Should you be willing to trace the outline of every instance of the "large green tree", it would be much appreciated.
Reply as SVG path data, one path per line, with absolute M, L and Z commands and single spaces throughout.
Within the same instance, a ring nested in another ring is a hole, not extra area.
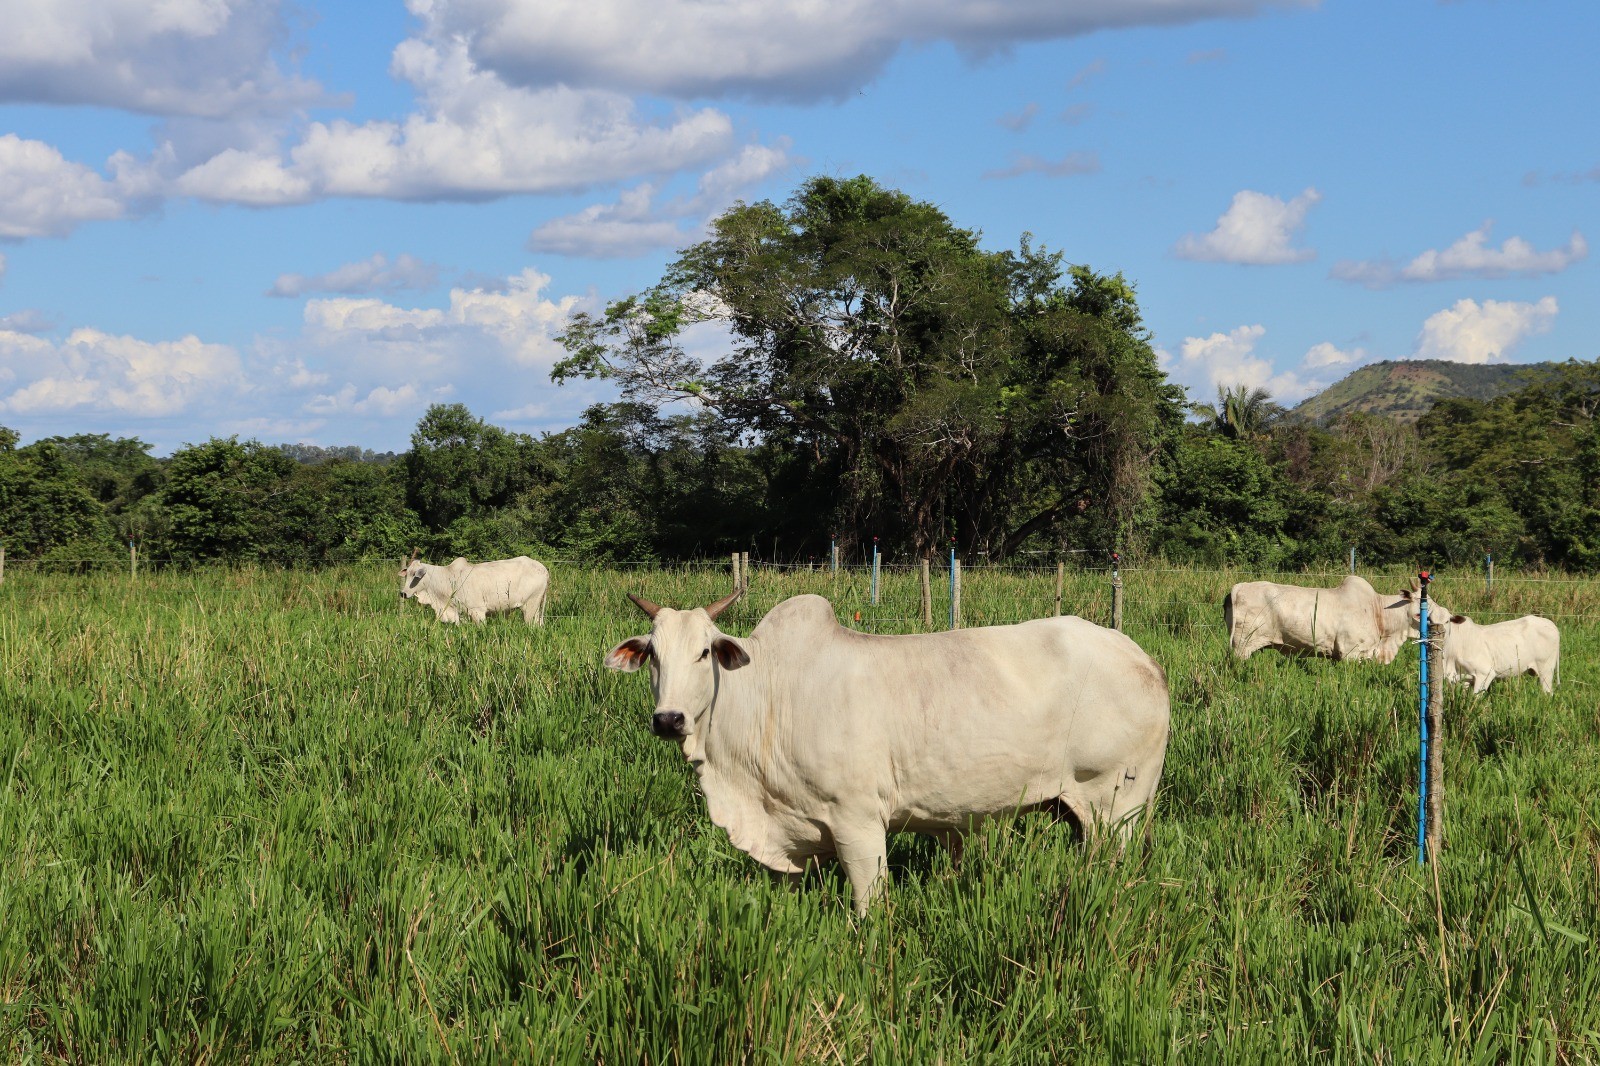
M 104 510 L 60 448 L 50 442 L 38 442 L 19 449 L 17 433 L 0 426 L 0 540 L 12 554 L 37 556 L 71 545 L 75 550 L 67 554 L 100 554 L 109 544 L 109 531 Z
M 537 451 L 531 438 L 488 424 L 459 404 L 435 404 L 428 409 L 411 436 L 411 449 L 401 460 L 408 504 L 431 533 L 442 533 L 461 520 L 484 519 L 489 513 L 510 506 L 518 496 L 540 480 Z
M 937 208 L 861 177 L 845 180 L 821 177 L 806 181 L 787 204 L 739 204 L 713 222 L 710 238 L 683 251 L 656 287 L 610 305 L 602 315 L 577 315 L 561 339 L 569 352 L 553 376 L 613 378 L 626 399 L 658 406 L 684 400 L 715 413 L 739 433 L 790 452 L 810 483 L 830 486 L 833 504 L 808 531 L 813 542 L 835 529 L 849 539 L 881 534 L 921 555 L 954 533 L 967 549 L 1003 557 L 1034 535 L 1061 537 L 1069 531 L 1109 542 L 1125 534 L 1141 502 L 1160 439 L 1181 420 L 1180 394 L 1163 381 L 1127 281 L 1064 265 L 1061 255 L 1023 243 L 1018 251 L 990 252 Z M 724 354 L 703 362 L 684 343 L 688 328 L 715 322 L 728 336 Z

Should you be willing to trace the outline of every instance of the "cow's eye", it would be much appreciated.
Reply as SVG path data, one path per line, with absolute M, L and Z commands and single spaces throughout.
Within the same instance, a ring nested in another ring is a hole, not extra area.
M 708 647 L 704 649 L 698 661 L 704 661 L 710 654 L 711 649 Z

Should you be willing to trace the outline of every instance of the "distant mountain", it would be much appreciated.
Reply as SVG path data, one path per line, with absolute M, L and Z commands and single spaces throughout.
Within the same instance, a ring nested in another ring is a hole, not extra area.
M 1290 411 L 1292 417 L 1325 424 L 1344 414 L 1360 412 L 1384 415 L 1404 421 L 1415 421 L 1440 399 L 1458 397 L 1485 400 L 1522 388 L 1552 375 L 1561 364 L 1550 362 L 1526 364 L 1470 364 L 1440 360 L 1384 361 L 1363 366 L 1323 391 L 1305 399 Z

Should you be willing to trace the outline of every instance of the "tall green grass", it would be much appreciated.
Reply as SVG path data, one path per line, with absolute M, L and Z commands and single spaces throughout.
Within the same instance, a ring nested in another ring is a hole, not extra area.
M 850 918 L 843 878 L 825 870 L 797 890 L 774 883 L 710 824 L 682 756 L 647 733 L 648 685 L 601 669 L 605 648 L 644 627 L 625 590 L 679 606 L 726 592 L 726 573 L 713 568 L 620 572 L 556 564 L 549 625 L 527 629 L 515 615 L 453 629 L 397 598 L 391 570 L 60 576 L 9 573 L 0 596 L 0 1048 L 6 1061 L 469 1062 L 1199 1062 L 1364 1061 L 1579 1062 L 1600 1060 L 1600 670 L 1600 582 L 1531 582 L 1440 579 L 1434 595 L 1476 618 L 1539 610 L 1563 621 L 1562 687 L 1546 698 L 1533 678 L 1499 682 L 1482 700 L 1452 691 L 1446 701 L 1446 852 L 1433 868 L 1415 864 L 1416 666 L 1410 654 L 1392 665 L 1228 656 L 1219 604 L 1236 574 L 1124 571 L 1126 629 L 1168 669 L 1175 722 L 1157 814 L 1139 845 L 1120 855 L 1033 817 L 981 831 L 958 866 L 922 837 L 893 837 L 889 898 L 863 922 Z M 847 624 L 888 633 L 920 630 L 916 574 L 887 571 L 874 608 L 864 572 L 761 571 L 723 625 L 742 634 L 778 599 L 804 590 L 831 596 Z M 967 625 L 1053 613 L 1054 573 L 974 570 L 963 582 Z M 1069 572 L 1064 609 L 1104 623 L 1110 615 L 1108 574 Z M 935 627 L 948 619 L 943 578 L 935 571 Z

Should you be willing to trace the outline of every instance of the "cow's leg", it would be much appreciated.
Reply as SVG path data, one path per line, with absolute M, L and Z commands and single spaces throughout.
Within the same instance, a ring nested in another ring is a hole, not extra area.
M 487 613 L 486 609 L 480 608 L 469 608 L 469 617 L 474 623 L 482 625 L 486 622 Z
M 449 624 L 458 624 L 460 621 L 460 614 L 454 606 L 445 608 L 437 613 L 440 621 Z
M 851 885 L 853 909 L 858 917 L 865 915 L 887 876 L 887 852 L 886 833 L 882 824 L 863 823 L 833 828 L 837 856 Z
M 1491 673 L 1487 674 L 1478 675 L 1472 678 L 1473 684 L 1473 692 L 1475 696 L 1480 696 L 1488 690 L 1495 676 Z

